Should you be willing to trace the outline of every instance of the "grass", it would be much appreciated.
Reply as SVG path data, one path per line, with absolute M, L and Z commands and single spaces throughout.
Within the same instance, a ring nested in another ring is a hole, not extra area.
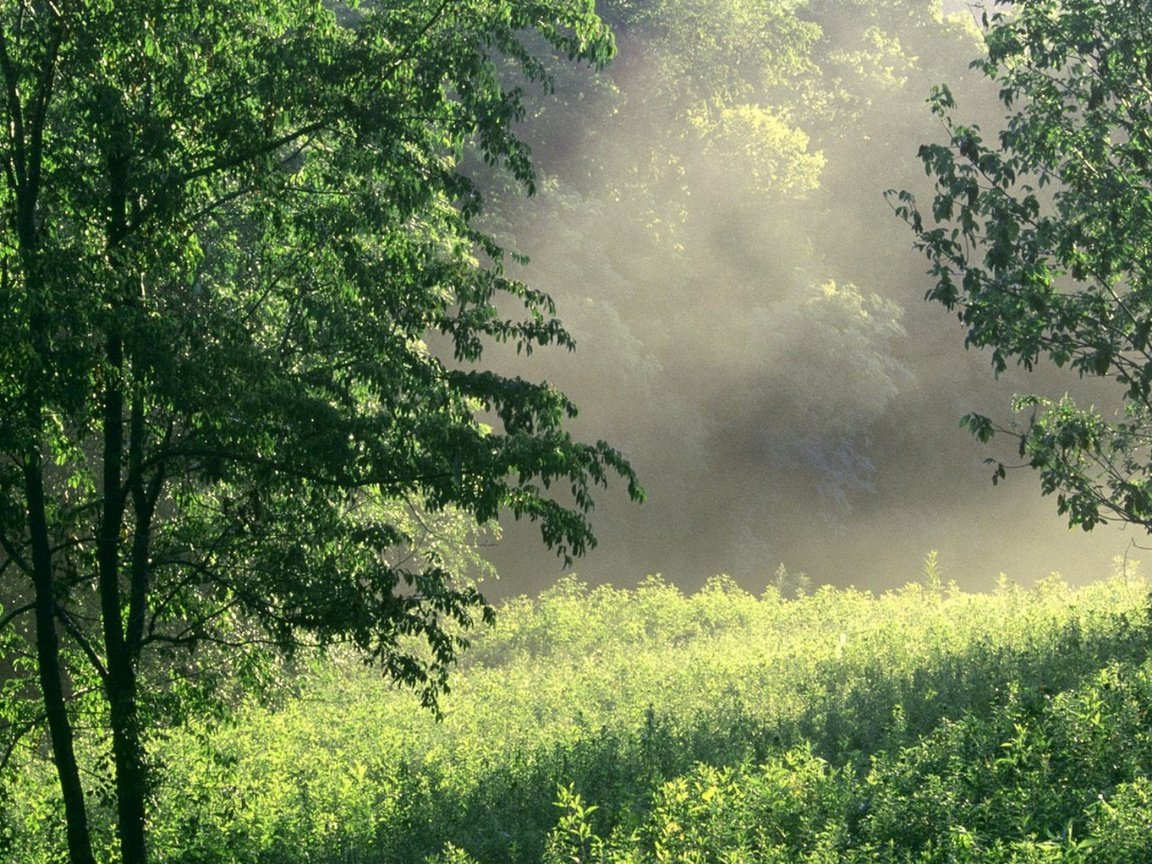
M 995 594 L 967 594 L 927 570 L 923 581 L 883 595 L 825 588 L 787 600 L 775 587 L 756 598 L 722 577 L 690 597 L 656 578 L 633 590 L 591 588 L 570 577 L 540 596 L 504 603 L 496 627 L 476 634 L 437 722 L 414 699 L 348 659 L 337 658 L 311 669 L 276 708 L 248 705 L 227 726 L 191 727 L 153 745 L 163 765 L 152 828 L 155 860 L 174 862 L 374 862 L 742 862 L 1151 861 L 1152 671 L 1146 585 L 1130 572 L 1074 591 L 1055 576 L 1028 590 L 1005 582 Z M 48 766 L 29 762 L 4 809 L 18 862 L 49 861 L 56 845 Z

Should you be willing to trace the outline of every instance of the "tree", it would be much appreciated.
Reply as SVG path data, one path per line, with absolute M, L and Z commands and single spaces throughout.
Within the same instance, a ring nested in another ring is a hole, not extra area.
M 1083 529 L 1114 519 L 1152 528 L 1152 245 L 1152 39 L 1152 9 L 1137 0 L 1047 0 L 1014 4 L 998 1 L 1005 9 L 984 20 L 987 56 L 972 65 L 998 84 L 1001 101 L 1008 112 L 994 143 L 988 143 L 979 127 L 954 121 L 955 102 L 946 86 L 935 90 L 931 109 L 943 119 L 950 142 L 921 147 L 920 155 L 937 188 L 929 212 L 923 212 L 907 191 L 896 196 L 896 211 L 909 223 L 928 258 L 935 283 L 927 297 L 959 313 L 970 345 L 989 348 L 997 374 L 1015 362 L 1030 371 L 1042 361 L 1066 368 L 1084 378 L 1113 380 L 1110 401 L 1123 407 L 1113 414 L 1066 397 L 1053 400 L 1034 395 L 1018 396 L 1013 407 L 1029 418 L 1005 424 L 974 413 L 963 421 L 982 442 L 1000 433 L 1016 440 L 1021 458 L 1040 473 L 1042 493 L 1057 495 L 1058 510 Z M 1005 476 L 1005 465 L 996 462 L 996 480 Z
M 577 443 L 563 427 L 576 408 L 549 385 L 501 376 L 478 365 L 486 343 L 572 346 L 547 296 L 503 275 L 503 250 L 474 226 L 481 195 L 459 168 L 466 149 L 506 166 L 531 191 L 529 150 L 511 132 L 524 111 L 509 69 L 548 86 L 543 64 L 524 45 L 534 32 L 559 54 L 600 66 L 611 56 L 612 37 L 586 0 L 401 0 L 384 4 L 296 0 L 156 3 L 152 0 L 5 0 L 0 6 L 0 166 L 0 529 L 4 643 L 12 665 L 3 702 L 10 737 L 46 724 L 63 800 L 71 862 L 93 862 L 89 814 L 76 744 L 78 715 L 89 711 L 107 731 L 120 860 L 145 862 L 149 732 L 179 717 L 181 694 L 211 687 L 215 663 L 346 642 L 433 704 L 462 640 L 454 630 L 492 612 L 434 551 L 412 563 L 401 553 L 415 541 L 394 509 L 404 499 L 433 514 L 452 507 L 482 524 L 504 509 L 539 522 L 544 541 L 568 558 L 595 542 L 587 520 L 593 488 L 617 473 L 641 497 L 629 463 L 609 445 Z

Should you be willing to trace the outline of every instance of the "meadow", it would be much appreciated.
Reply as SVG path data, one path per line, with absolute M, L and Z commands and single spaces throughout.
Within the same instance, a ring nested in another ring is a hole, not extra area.
M 807 592 L 785 572 L 759 597 L 720 576 L 691 596 L 655 577 L 630 590 L 589 586 L 570 576 L 539 596 L 504 602 L 494 627 L 476 631 L 437 720 L 409 693 L 341 655 L 297 671 L 274 702 L 243 705 L 229 722 L 197 725 L 151 742 L 158 769 L 152 835 L 154 859 L 175 864 L 402 864 L 516 864 L 692 862 L 1131 862 L 1152 860 L 1152 669 L 1147 585 L 1129 561 L 1110 578 L 1073 590 L 1057 574 L 1029 588 L 1003 578 L 997 592 L 973 595 L 944 582 L 931 555 L 919 580 L 885 595 L 826 587 Z M 27 864 L 60 860 L 60 815 L 48 763 L 28 755 L 2 799 L 4 859 Z

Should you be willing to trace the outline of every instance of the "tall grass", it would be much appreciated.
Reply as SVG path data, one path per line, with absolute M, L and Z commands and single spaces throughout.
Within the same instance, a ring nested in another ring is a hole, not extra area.
M 995 594 L 974 595 L 942 583 L 934 561 L 923 582 L 883 595 L 825 588 L 787 600 L 775 587 L 756 598 L 721 577 L 690 597 L 654 577 L 630 592 L 566 579 L 540 596 L 506 602 L 493 629 L 476 634 L 437 722 L 410 696 L 342 657 L 313 668 L 276 710 L 250 705 L 227 727 L 194 728 L 154 743 L 163 766 L 152 835 L 156 860 L 176 862 L 335 862 L 784 861 L 1120 861 L 1152 860 L 1148 823 L 1152 675 L 1145 585 L 1129 573 L 1074 591 L 1056 576 L 1027 591 L 1006 581 Z M 51 786 L 46 766 L 30 761 L 3 803 L 17 862 L 51 861 Z

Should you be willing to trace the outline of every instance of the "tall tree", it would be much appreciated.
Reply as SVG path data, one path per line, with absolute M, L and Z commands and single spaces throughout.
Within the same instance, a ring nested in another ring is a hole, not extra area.
M 1123 406 L 1114 413 L 1079 406 L 1072 398 L 1016 397 L 1015 408 L 1029 419 L 1005 425 L 975 414 L 964 421 L 982 441 L 1001 433 L 1016 439 L 1021 457 L 1040 474 L 1043 493 L 1056 495 L 1059 511 L 1085 530 L 1113 518 L 1152 529 L 1152 247 L 1152 103 L 1152 10 L 1140 0 L 1047 0 L 1013 4 L 1000 1 L 1001 10 L 985 21 L 987 57 L 972 64 L 997 84 L 1007 115 L 994 143 L 989 143 L 979 127 L 954 121 L 954 101 L 947 87 L 937 89 L 932 108 L 945 122 L 950 142 L 921 148 L 921 157 L 937 188 L 928 213 L 906 192 L 897 196 L 897 212 L 908 221 L 928 258 L 935 284 L 927 296 L 958 312 L 971 345 L 988 347 L 998 374 L 1014 362 L 1028 369 L 1047 361 L 1085 377 L 1116 382 L 1105 402 Z M 996 464 L 996 477 L 1004 477 L 1005 465 Z
M 509 64 L 525 79 L 548 81 L 524 37 L 539 33 L 554 51 L 598 66 L 607 61 L 613 42 L 588 0 L 404 0 L 384 4 L 281 0 L 230 2 L 131 0 L 5 0 L 0 6 L 0 452 L 0 534 L 6 638 L 28 634 L 39 710 L 14 697 L 6 704 L 12 734 L 46 720 L 66 816 L 68 851 L 73 864 L 94 861 L 76 740 L 75 713 L 88 704 L 109 731 L 120 860 L 145 862 L 149 732 L 222 646 L 233 661 L 247 652 L 347 642 L 434 702 L 461 641 L 450 626 L 491 614 L 479 594 L 433 554 L 416 567 L 398 552 L 413 542 L 393 504 L 406 498 L 431 511 L 454 507 L 482 523 L 504 509 L 539 522 L 545 542 L 564 556 L 578 555 L 594 542 L 587 520 L 592 488 L 618 473 L 635 499 L 641 495 L 629 464 L 609 445 L 577 443 L 562 426 L 576 409 L 551 386 L 498 376 L 478 365 L 487 342 L 572 345 L 546 296 L 503 275 L 503 249 L 473 226 L 482 201 L 458 164 L 467 147 L 533 185 L 529 154 L 510 129 L 522 116 L 520 87 L 509 84 Z

